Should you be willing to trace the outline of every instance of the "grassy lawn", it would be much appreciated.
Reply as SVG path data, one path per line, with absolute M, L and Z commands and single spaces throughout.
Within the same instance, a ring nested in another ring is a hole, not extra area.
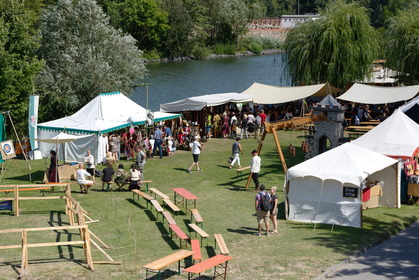
M 215 254 L 213 233 L 222 233 L 233 259 L 229 263 L 228 279 L 313 279 L 328 268 L 368 245 L 387 238 L 416 220 L 418 216 L 418 206 L 404 205 L 399 209 L 377 208 L 364 211 L 364 225 L 362 229 L 337 226 L 318 225 L 314 231 L 314 224 L 297 223 L 285 221 L 283 191 L 284 176 L 272 135 L 267 135 L 261 155 L 262 161 L 260 181 L 268 187 L 277 185 L 280 200 L 279 233 L 260 237 L 254 235 L 257 228 L 254 204 L 253 181 L 249 190 L 243 188 L 247 175 L 237 179 L 235 168 L 229 171 L 227 161 L 234 141 L 230 139 L 209 139 L 200 157 L 200 165 L 204 172 L 185 172 L 192 161 L 191 151 L 177 151 L 173 157 L 149 160 L 145 168 L 145 180 L 153 180 L 152 186 L 173 198 L 172 188 L 182 187 L 199 197 L 197 206 L 204 220 L 204 230 L 211 235 L 207 244 L 205 240 L 202 249 L 204 259 Z M 95 265 L 95 273 L 88 270 L 84 261 L 83 248 L 76 246 L 29 248 L 29 273 L 26 279 L 145 279 L 145 271 L 141 266 L 178 250 L 178 240 L 168 237 L 167 225 L 161 224 L 161 216 L 156 222 L 156 212 L 146 208 L 144 200 L 133 201 L 131 192 L 102 192 L 93 190 L 86 195 L 81 195 L 73 184 L 73 195 L 98 223 L 89 224 L 89 229 L 114 249 L 106 251 L 117 261 L 122 261 L 122 265 Z M 65 225 L 69 222 L 64 212 L 64 201 L 57 200 L 21 201 L 22 215 L 16 218 L 7 211 L 0 211 L 0 229 Z M 303 132 L 281 131 L 279 135 L 288 168 L 302 161 L 304 155 L 300 148 Z M 0 279 L 16 279 L 20 269 L 21 253 L 20 249 L 0 250 Z M 28 184 L 27 166 L 25 161 L 18 160 L 19 169 L 9 160 L 1 184 Z M 28 241 L 37 243 L 73 240 L 80 240 L 76 231 L 28 233 Z M 30 161 L 33 181 L 40 183 L 45 169 L 49 164 L 48 160 Z M 242 142 L 245 155 L 241 156 L 242 166 L 250 165 L 251 150 L 257 148 L 257 140 L 245 138 Z M 20 244 L 20 234 L 2 234 L 0 238 L 0 245 Z M 180 227 L 187 233 L 190 216 L 183 213 L 174 217 Z M 176 264 L 165 270 L 165 275 L 175 280 L 188 278 L 186 273 L 176 274 Z M 107 259 L 97 250 L 93 250 L 93 261 L 101 261 Z M 297 147 L 297 155 L 293 157 L 287 153 L 290 142 Z M 22 195 L 39 195 L 39 192 L 27 192 Z M 127 171 L 129 163 L 122 161 Z M 206 274 L 211 275 L 212 269 Z

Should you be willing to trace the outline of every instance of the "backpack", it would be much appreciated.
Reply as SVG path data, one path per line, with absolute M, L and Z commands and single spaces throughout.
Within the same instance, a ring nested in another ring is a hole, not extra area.
M 261 206 L 261 210 L 267 211 L 271 210 L 271 200 L 270 196 L 266 193 L 264 193 L 260 192 L 259 194 L 261 198 L 261 202 L 260 200 Z

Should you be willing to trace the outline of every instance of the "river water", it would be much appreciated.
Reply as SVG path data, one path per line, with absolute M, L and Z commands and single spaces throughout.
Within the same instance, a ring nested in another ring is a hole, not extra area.
M 248 56 L 211 59 L 207 60 L 175 62 L 167 63 L 151 63 L 147 64 L 150 76 L 142 82 L 148 84 L 148 108 L 152 111 L 158 111 L 161 103 L 165 103 L 179 100 L 184 98 L 208 94 L 234 92 L 240 93 L 250 87 L 253 82 L 278 86 L 290 86 L 290 80 L 285 72 L 283 54 L 276 54 L 272 55 Z M 137 87 L 130 97 L 137 103 L 146 108 L 146 87 Z

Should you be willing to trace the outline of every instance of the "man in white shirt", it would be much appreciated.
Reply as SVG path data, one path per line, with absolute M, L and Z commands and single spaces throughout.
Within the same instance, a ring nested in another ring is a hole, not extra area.
M 198 135 L 193 139 L 195 139 L 193 143 L 191 144 L 192 150 L 193 159 L 194 161 L 190 167 L 191 168 L 188 168 L 187 172 L 192 173 L 191 169 L 195 164 L 197 168 L 197 171 L 201 171 L 203 170 L 199 168 L 199 156 L 200 152 L 204 147 L 204 145 L 203 144 L 199 142 L 200 136 Z
M 76 172 L 77 174 L 77 182 L 80 186 L 82 194 L 83 193 L 87 193 L 90 187 L 94 182 L 90 180 L 86 180 L 86 176 L 92 176 L 88 171 L 84 169 L 84 164 L 82 163 L 79 164 L 79 170 L 78 168 Z
M 87 150 L 87 155 L 84 159 L 84 161 L 86 164 L 86 171 L 90 173 L 91 176 L 92 174 L 93 181 L 94 183 L 95 179 L 95 159 L 92 154 L 90 150 Z
M 253 181 L 254 181 L 256 190 L 259 190 L 259 184 L 258 175 L 260 171 L 261 162 L 261 158 L 258 156 L 258 152 L 255 150 L 253 150 L 252 153 L 251 169 L 250 171 L 252 175 Z

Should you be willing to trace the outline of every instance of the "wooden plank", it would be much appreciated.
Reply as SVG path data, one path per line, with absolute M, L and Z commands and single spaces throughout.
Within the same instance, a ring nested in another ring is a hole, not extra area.
M 247 167 L 237 168 L 236 171 L 239 172 L 252 168 L 250 167 L 252 166 L 245 166 Z
M 157 271 L 169 265 L 179 261 L 193 255 L 193 251 L 185 250 L 180 250 L 176 252 L 160 259 L 154 261 L 143 266 L 144 268 L 152 270 Z
M 14 245 L 0 246 L 0 249 L 11 249 L 22 248 L 22 245 L 20 244 L 18 245 Z
M 187 268 L 183 271 L 196 274 L 197 273 L 201 273 L 207 270 L 232 259 L 232 257 L 228 256 L 221 255 L 217 255 L 213 257 L 194 265 Z
M 19 197 L 19 200 L 42 200 L 59 199 L 64 199 L 67 197 L 63 196 L 48 196 L 44 197 Z
M 181 239 L 189 239 L 189 237 L 175 224 L 171 224 L 173 225 L 169 225 L 169 226 L 174 233 Z
M 26 231 L 41 231 L 56 230 L 67 229 L 65 230 L 72 229 L 77 229 L 86 228 L 89 226 L 85 225 L 67 225 L 69 226 L 64 226 L 48 227 L 30 228 L 9 229 L 5 230 L 0 230 L 0 233 L 4 233 L 21 232 L 25 230 Z
M 154 198 L 147 194 L 139 190 L 135 189 L 133 189 L 132 192 L 142 197 L 147 200 L 152 201 L 150 200 L 154 200 Z
M 168 196 L 155 188 L 150 188 L 149 191 L 150 189 L 150 193 L 154 193 L 155 195 L 155 199 L 157 195 L 161 197 L 163 199 L 169 199 L 169 196 Z
M 162 213 L 164 218 L 166 219 L 169 225 L 174 224 L 176 224 L 176 222 L 173 217 L 170 213 L 171 212 L 163 211 Z
M 0 188 L 7 188 L 16 187 L 20 188 L 25 187 L 29 188 L 30 187 L 47 187 L 62 186 L 66 186 L 69 184 L 67 183 L 56 183 L 52 184 L 33 184 L 15 185 L 0 185 Z
M 183 188 L 172 188 L 172 190 L 180 195 L 184 198 L 190 200 L 198 199 L 198 197 L 194 195 L 185 189 Z
M 192 251 L 194 252 L 193 256 L 193 260 L 202 260 L 202 255 L 200 245 L 200 243 L 198 239 L 192 239 L 191 242 Z
M 190 209 L 191 213 L 191 221 L 192 219 L 192 215 L 194 218 L 196 223 L 203 223 L 203 219 L 200 214 L 198 210 L 199 209 Z
M 25 245 L 29 248 L 30 247 L 38 247 L 55 246 L 73 245 L 81 245 L 85 243 L 84 241 L 64 241 L 63 242 L 59 242 L 41 243 L 29 244 Z
M 157 200 L 153 199 L 152 201 L 151 199 L 151 202 L 155 208 L 157 212 L 162 213 L 164 210 L 160 204 Z
M 220 249 L 221 254 L 224 255 L 229 255 L 229 251 L 227 247 L 223 238 L 222 234 L 214 234 L 214 237 Z
M 203 238 L 208 238 L 209 236 L 209 234 L 205 232 L 205 231 L 195 224 L 189 224 L 189 228 L 190 227 Z
M 173 212 L 180 212 L 180 208 L 175 205 L 170 199 L 165 199 L 163 200 L 164 204 L 165 204 L 171 208 Z

